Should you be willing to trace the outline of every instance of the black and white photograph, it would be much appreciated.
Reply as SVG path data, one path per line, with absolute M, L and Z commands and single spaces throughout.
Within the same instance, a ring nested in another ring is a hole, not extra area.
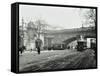
M 96 7 L 92 7 L 70 6 L 55 6 L 49 5 L 43 6 L 45 5 L 36 5 L 20 4 L 19 7 L 19 23 L 18 27 L 19 31 L 19 39 L 18 43 L 19 43 L 18 49 L 19 63 L 19 72 L 29 72 L 48 71 L 52 71 L 69 70 L 88 69 L 97 68 L 97 11 Z

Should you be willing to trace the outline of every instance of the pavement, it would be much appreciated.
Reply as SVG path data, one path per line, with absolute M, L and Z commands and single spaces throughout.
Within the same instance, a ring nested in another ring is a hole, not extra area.
M 28 51 L 24 52 L 21 56 L 20 54 L 19 61 L 19 70 L 22 71 L 38 71 L 51 70 L 66 69 L 70 69 L 85 68 L 89 68 L 96 67 L 96 62 L 94 58 L 94 52 L 91 50 L 87 50 L 83 52 L 79 52 L 75 50 L 71 50 L 65 49 L 67 50 L 61 50 L 47 51 L 48 50 L 42 51 L 40 55 L 38 55 L 36 51 L 31 51 L 33 52 Z

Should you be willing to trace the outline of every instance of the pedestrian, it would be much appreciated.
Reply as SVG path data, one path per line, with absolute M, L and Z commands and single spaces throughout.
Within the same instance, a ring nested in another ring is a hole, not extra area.
M 43 41 L 39 38 L 38 38 L 35 40 L 36 48 L 39 55 L 40 53 L 42 42 Z

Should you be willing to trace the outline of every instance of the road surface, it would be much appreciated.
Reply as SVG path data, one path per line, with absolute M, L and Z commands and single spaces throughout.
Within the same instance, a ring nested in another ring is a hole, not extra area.
M 26 52 L 21 55 L 20 55 L 19 59 L 20 57 L 19 62 L 19 70 L 21 71 L 25 71 L 23 72 L 28 71 L 38 71 L 53 70 L 68 69 L 77 69 L 88 68 L 92 68 L 96 67 L 96 60 L 94 58 L 94 54 L 93 50 L 86 50 L 83 52 L 78 52 L 74 50 L 57 50 L 53 51 L 44 51 L 40 53 L 42 54 L 38 55 L 37 52 Z

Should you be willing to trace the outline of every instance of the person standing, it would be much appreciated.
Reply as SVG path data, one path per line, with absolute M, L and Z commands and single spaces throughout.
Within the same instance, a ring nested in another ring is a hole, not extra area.
M 40 54 L 41 47 L 42 43 L 42 40 L 39 38 L 38 37 L 35 41 L 36 46 L 38 54 Z

